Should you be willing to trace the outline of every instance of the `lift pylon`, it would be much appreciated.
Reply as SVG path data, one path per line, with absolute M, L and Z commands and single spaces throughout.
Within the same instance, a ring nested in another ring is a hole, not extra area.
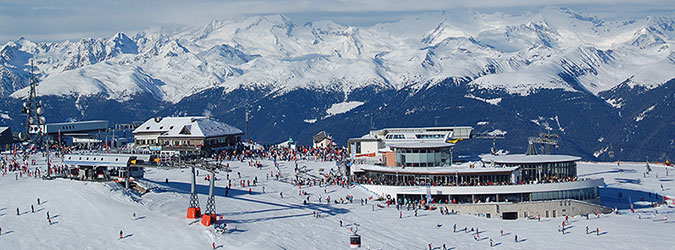
M 215 172 L 211 170 L 209 178 L 210 181 L 209 186 L 209 196 L 207 200 L 207 203 L 205 212 L 203 216 L 202 217 L 202 224 L 206 226 L 209 226 L 217 221 L 217 215 L 215 211 L 215 201 L 214 192 Z
M 195 219 L 201 217 L 201 210 L 199 206 L 199 201 L 196 190 L 196 183 L 195 168 L 191 167 L 192 178 L 191 179 L 191 187 L 190 202 L 189 206 L 187 210 L 187 218 L 191 219 Z

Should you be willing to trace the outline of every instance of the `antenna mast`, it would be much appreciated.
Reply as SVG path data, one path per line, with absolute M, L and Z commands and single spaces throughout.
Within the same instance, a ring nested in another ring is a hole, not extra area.
M 44 137 L 45 133 L 45 118 L 41 115 L 45 112 L 42 106 L 42 102 L 37 100 L 37 80 L 34 74 L 34 60 L 31 60 L 31 67 L 29 83 L 30 87 L 28 101 L 23 103 L 22 112 L 27 115 L 26 122 L 26 126 L 27 136 L 20 139 L 28 139 L 38 148 L 46 147 L 46 142 Z

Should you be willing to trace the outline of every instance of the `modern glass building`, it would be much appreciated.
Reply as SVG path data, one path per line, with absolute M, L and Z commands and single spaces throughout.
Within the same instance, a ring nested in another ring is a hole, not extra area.
M 401 167 L 434 167 L 450 165 L 452 160 L 451 149 L 454 144 L 448 143 L 402 143 L 400 144 L 390 144 L 389 146 L 394 152 L 396 159 L 396 166 Z
M 580 160 L 579 157 L 563 155 L 506 155 L 500 156 L 484 155 L 480 163 L 449 165 L 451 146 L 427 143 L 420 144 L 389 144 L 396 156 L 396 166 L 359 165 L 354 168 L 352 180 L 379 194 L 383 193 L 400 199 L 417 200 L 426 200 L 430 195 L 432 202 L 447 203 L 522 202 L 567 199 L 591 201 L 598 199 L 598 187 L 604 185 L 604 181 L 600 179 L 577 179 L 576 161 Z

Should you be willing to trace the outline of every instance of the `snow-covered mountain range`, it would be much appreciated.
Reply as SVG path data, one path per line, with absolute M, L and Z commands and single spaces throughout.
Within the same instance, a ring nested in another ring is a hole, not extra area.
M 528 136 L 551 130 L 561 134 L 562 153 L 576 154 L 588 159 L 630 158 L 642 160 L 646 154 L 657 160 L 675 157 L 675 66 L 675 13 L 627 20 L 605 20 L 563 7 L 547 7 L 540 10 L 512 14 L 470 11 L 438 11 L 409 17 L 399 21 L 363 27 L 342 26 L 331 21 L 296 23 L 283 15 L 256 16 L 173 29 L 151 29 L 131 35 L 119 33 L 110 38 L 84 38 L 78 41 L 54 42 L 33 42 L 23 38 L 0 46 L 0 122 L 20 128 L 22 118 L 18 111 L 27 90 L 31 58 L 35 59 L 36 72 L 41 81 L 37 91 L 46 104 L 48 121 L 108 119 L 114 122 L 140 121 L 158 115 L 209 115 L 242 128 L 244 113 L 251 116 L 251 137 L 266 143 L 274 143 L 293 137 L 296 141 L 309 140 L 314 133 L 325 129 L 342 144 L 350 137 L 360 136 L 373 127 L 449 125 L 475 125 L 477 132 L 504 131 L 509 142 L 503 147 L 512 152 L 525 151 Z M 471 153 L 488 148 L 468 142 L 459 149 Z
M 562 7 L 549 7 L 536 12 L 527 12 L 516 15 L 497 13 L 459 12 L 435 12 L 412 17 L 396 22 L 363 27 L 342 26 L 330 21 L 322 21 L 299 24 L 282 15 L 257 16 L 239 20 L 217 20 L 207 24 L 170 31 L 155 29 L 130 35 L 119 33 L 110 38 L 84 38 L 78 41 L 54 43 L 38 43 L 23 39 L 5 44 L 0 50 L 1 94 L 5 96 L 22 97 L 26 95 L 29 59 L 35 58 L 37 70 L 42 79 L 39 95 L 83 95 L 102 94 L 111 99 L 123 100 L 136 93 L 149 93 L 158 99 L 175 103 L 186 97 L 209 88 L 220 87 L 231 90 L 245 86 L 270 87 L 276 92 L 302 88 L 331 88 L 346 92 L 369 85 L 398 89 L 411 86 L 427 87 L 450 77 L 470 79 L 470 84 L 478 88 L 503 88 L 511 93 L 526 94 L 536 88 L 555 88 L 596 93 L 609 89 L 627 80 L 634 84 L 652 87 L 660 85 L 675 76 L 675 55 L 672 48 L 675 35 L 675 14 L 634 20 L 606 21 Z M 578 80 L 580 86 L 571 86 L 563 76 L 572 76 Z

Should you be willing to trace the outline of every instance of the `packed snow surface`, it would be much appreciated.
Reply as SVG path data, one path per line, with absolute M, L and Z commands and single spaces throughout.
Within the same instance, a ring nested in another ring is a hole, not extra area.
M 305 196 L 298 195 L 298 186 L 289 184 L 286 178 L 294 174 L 294 164 L 282 161 L 279 168 L 285 177 L 278 181 L 274 178 L 266 179 L 265 174 L 276 170 L 271 161 L 264 161 L 261 170 L 244 163 L 230 160 L 233 187 L 226 198 L 224 188 L 228 182 L 225 172 L 218 173 L 216 184 L 216 209 L 231 230 L 225 234 L 220 234 L 192 220 L 185 218 L 189 195 L 189 169 L 148 169 L 145 178 L 138 181 L 151 190 L 143 195 L 126 191 L 118 184 L 111 182 L 84 182 L 64 179 L 48 180 L 20 177 L 16 181 L 14 172 L 0 178 L 0 245 L 2 249 L 210 249 L 213 241 L 219 249 L 348 249 L 349 231 L 354 223 L 358 223 L 364 249 L 427 249 L 430 242 L 436 250 L 443 244 L 452 249 L 490 249 L 488 239 L 493 239 L 497 249 L 664 249 L 675 244 L 675 239 L 671 235 L 675 228 L 672 208 L 640 208 L 635 215 L 625 208 L 618 214 L 606 215 L 588 220 L 584 217 L 570 218 L 568 233 L 564 235 L 556 231 L 563 218 L 543 218 L 541 222 L 524 219 L 506 221 L 462 215 L 442 215 L 437 211 L 420 211 L 416 218 L 411 211 L 404 211 L 402 220 L 395 207 L 371 207 L 380 203 L 372 199 L 362 207 L 360 200 L 374 195 L 359 187 L 348 188 L 330 187 L 302 187 L 310 196 L 310 204 L 302 205 Z M 652 174 L 644 177 L 645 163 L 621 163 L 619 167 L 616 163 L 579 163 L 579 177 L 604 178 L 608 189 L 625 190 L 624 201 L 633 192 L 651 192 L 672 197 L 675 193 L 674 169 L 670 167 L 668 176 L 663 165 L 651 164 Z M 299 167 L 307 167 L 306 177 L 318 176 L 319 170 L 326 172 L 335 167 L 335 162 L 299 161 Z M 205 208 L 208 185 L 201 170 L 197 180 L 201 207 Z M 479 228 L 481 240 L 475 241 L 470 233 L 452 233 L 453 223 L 459 228 Z M 353 194 L 355 203 L 326 205 L 325 198 L 339 199 Z M 250 180 L 257 177 L 260 182 L 249 195 L 248 189 L 237 185 L 240 180 Z M 586 225 L 592 230 L 599 228 L 601 235 L 585 234 Z M 634 196 L 631 201 L 644 207 L 650 203 L 639 201 L 640 197 Z M 611 193 L 602 198 L 617 202 L 616 193 Z M 52 216 L 52 225 L 46 219 L 47 211 Z M 314 218 L 313 211 L 321 212 L 321 218 Z M 41 198 L 42 204 L 37 206 L 36 198 Z M 35 214 L 30 211 L 31 204 L 35 206 Z M 21 215 L 16 216 L 16 208 L 20 209 Z M 37 157 L 40 165 L 45 159 Z M 520 242 L 513 242 L 516 234 Z M 505 236 L 500 236 L 500 230 L 504 230 Z M 119 240 L 120 229 L 124 238 Z M 320 195 L 324 202 L 317 202 Z M 671 218 L 664 222 L 666 214 Z

